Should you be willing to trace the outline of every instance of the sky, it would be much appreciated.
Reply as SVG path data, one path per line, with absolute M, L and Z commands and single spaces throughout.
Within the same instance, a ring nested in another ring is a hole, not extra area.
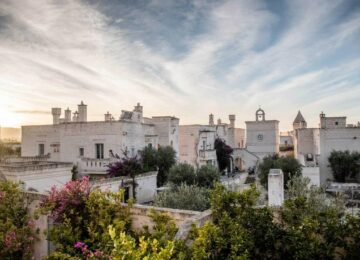
M 260 107 L 265 110 L 266 119 L 278 119 L 282 130 L 290 129 L 299 109 L 311 127 L 317 127 L 321 110 L 328 116 L 348 116 L 348 123 L 360 122 L 360 0 L 274 0 L 270 1 L 252 0 L 207 1 L 163 0 L 142 1 L 132 0 L 0 0 L 0 126 L 17 126 L 33 124 L 48 124 L 52 122 L 51 107 L 71 108 L 74 112 L 82 99 L 88 106 L 88 120 L 103 120 L 104 114 L 108 111 L 118 118 L 122 110 L 131 110 L 138 101 L 144 105 L 144 116 L 170 115 L 180 118 L 180 124 L 206 124 L 210 113 L 228 123 L 228 114 L 236 114 L 236 126 L 245 127 L 244 120 L 255 120 L 255 111 Z

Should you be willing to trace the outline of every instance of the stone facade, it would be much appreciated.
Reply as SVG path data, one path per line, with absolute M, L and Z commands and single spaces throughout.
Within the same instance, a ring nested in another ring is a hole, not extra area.
M 215 126 L 213 116 L 211 113 L 209 116 L 209 125 L 181 125 L 179 138 L 180 142 L 180 147 L 179 160 L 182 162 L 186 162 L 195 166 L 201 166 L 207 164 L 217 165 L 216 153 L 214 146 L 215 140 L 219 138 L 223 139 L 229 145 L 234 148 L 243 148 L 245 140 L 245 133 L 244 129 L 238 128 L 235 127 L 235 115 L 229 115 L 230 124 L 222 123 L 220 119 Z
M 140 174 L 135 177 L 136 186 L 135 190 L 136 196 L 136 203 L 144 203 L 151 202 L 156 194 L 157 182 L 157 172 L 149 172 L 147 173 Z M 93 188 L 98 188 L 103 191 L 108 191 L 117 192 L 121 189 L 125 189 L 127 191 L 129 198 L 132 198 L 133 190 L 132 183 L 132 179 L 129 177 L 123 176 L 125 177 L 117 177 L 113 178 L 103 179 L 92 181 Z
M 333 179 L 330 167 L 329 168 L 328 158 L 333 150 L 343 150 L 356 151 L 360 152 L 360 129 L 359 125 L 348 125 L 346 122 L 346 117 L 326 117 L 324 113 L 320 113 L 320 128 L 294 128 L 294 135 L 295 155 L 302 165 L 307 166 L 319 166 L 320 172 L 320 183 L 323 184 L 327 181 Z
M 262 109 L 256 110 L 256 121 L 246 121 L 246 146 L 247 150 L 262 158 L 268 155 L 273 154 L 279 153 L 280 136 L 279 133 L 279 120 L 265 120 L 265 113 Z
M 86 107 L 82 102 L 79 106 L 79 112 L 75 112 L 73 119 L 70 121 L 68 108 L 65 112 L 65 119 L 60 118 L 61 111 L 57 107 L 53 112 L 53 125 L 44 125 L 22 126 L 22 156 L 50 155 L 52 161 L 54 161 L 78 163 L 89 159 L 108 160 L 112 158 L 121 158 L 126 154 L 129 156 L 135 156 L 142 149 L 146 146 L 151 146 L 157 148 L 159 145 L 164 146 L 171 145 L 178 153 L 179 149 L 179 119 L 169 116 L 147 118 L 143 117 L 143 112 L 142 107 L 138 104 L 133 111 L 123 111 L 119 120 L 115 120 L 113 116 L 108 112 L 105 116 L 104 121 L 92 122 L 87 122 Z
M 71 180 L 71 174 L 72 163 L 64 163 L 47 161 L 32 159 L 34 160 L 27 160 L 25 157 L 23 160 L 19 160 L 12 162 L 7 162 L 0 164 L 0 175 L 7 180 L 11 180 L 17 182 L 21 182 L 24 190 L 33 190 L 39 192 L 46 192 L 50 190 L 52 186 L 56 186 L 61 187 L 67 182 Z

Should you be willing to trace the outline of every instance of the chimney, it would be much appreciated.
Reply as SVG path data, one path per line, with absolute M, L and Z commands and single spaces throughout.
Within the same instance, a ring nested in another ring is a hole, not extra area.
M 230 124 L 230 128 L 235 128 L 235 120 L 236 116 L 232 114 L 233 115 L 229 115 Z
M 78 105 L 78 122 L 87 122 L 87 105 L 84 104 L 82 100 L 81 102 L 82 103 Z
M 215 115 L 211 114 L 209 116 L 209 124 L 210 126 L 214 126 L 214 116 Z
M 71 121 L 75 122 L 78 122 L 79 117 L 79 113 L 77 111 L 73 113 L 73 120 Z
M 68 107 L 65 111 L 65 122 L 67 123 L 71 122 L 71 111 Z
M 143 113 L 143 106 L 140 105 L 140 103 L 136 103 L 138 104 L 134 107 L 134 111 L 136 112 Z
M 217 125 L 221 125 L 222 123 L 221 119 L 219 118 L 217 121 Z
M 105 122 L 109 122 L 112 121 L 112 116 L 108 111 L 105 115 Z
M 60 123 L 61 109 L 62 108 L 52 108 L 53 122 L 54 125 L 56 125 Z

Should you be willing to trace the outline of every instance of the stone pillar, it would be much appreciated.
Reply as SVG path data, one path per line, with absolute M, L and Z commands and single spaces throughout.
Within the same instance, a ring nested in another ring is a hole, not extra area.
M 236 119 L 235 115 L 231 114 L 233 115 L 229 115 L 230 127 L 231 128 L 235 128 L 235 117 Z
M 78 122 L 87 122 L 87 105 L 84 104 L 82 100 L 81 102 L 78 106 Z
M 283 173 L 281 169 L 270 169 L 270 171 L 268 177 L 268 202 L 269 206 L 282 206 L 284 199 L 284 178 Z
M 211 114 L 209 116 L 209 124 L 210 126 L 214 126 L 214 116 L 215 115 Z
M 62 108 L 52 108 L 53 124 L 56 125 L 60 123 L 61 109 Z
M 70 109 L 68 107 L 65 111 L 65 122 L 67 122 L 67 123 L 71 122 L 71 116 L 72 114 Z

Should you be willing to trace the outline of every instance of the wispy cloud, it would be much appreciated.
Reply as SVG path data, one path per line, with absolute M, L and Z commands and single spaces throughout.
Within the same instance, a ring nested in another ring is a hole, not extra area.
M 359 73 L 360 69 L 360 5 L 358 1 L 295 0 L 283 1 L 246 0 L 208 1 L 204 0 L 182 1 L 151 0 L 142 2 L 130 1 L 91 1 L 70 0 L 58 2 L 54 0 L 26 1 L 3 0 L 0 4 L 0 108 L 9 114 L 0 118 L 0 123 L 20 121 L 17 124 L 51 122 L 49 116 L 40 113 L 17 113 L 13 111 L 50 111 L 50 106 L 73 107 L 82 99 L 88 103 L 92 120 L 100 119 L 100 112 L 109 110 L 115 114 L 139 101 L 143 103 L 146 115 L 177 115 L 183 123 L 205 122 L 208 113 L 212 112 L 221 117 L 231 113 L 237 114 L 241 122 L 251 119 L 258 105 L 262 105 L 270 118 L 280 119 L 282 128 L 289 128 L 298 109 L 302 109 L 310 124 L 316 125 L 318 113 L 322 110 L 338 114 L 346 113 L 353 120 L 359 120 L 355 110 L 360 108 L 350 93 L 358 94 L 360 83 Z

